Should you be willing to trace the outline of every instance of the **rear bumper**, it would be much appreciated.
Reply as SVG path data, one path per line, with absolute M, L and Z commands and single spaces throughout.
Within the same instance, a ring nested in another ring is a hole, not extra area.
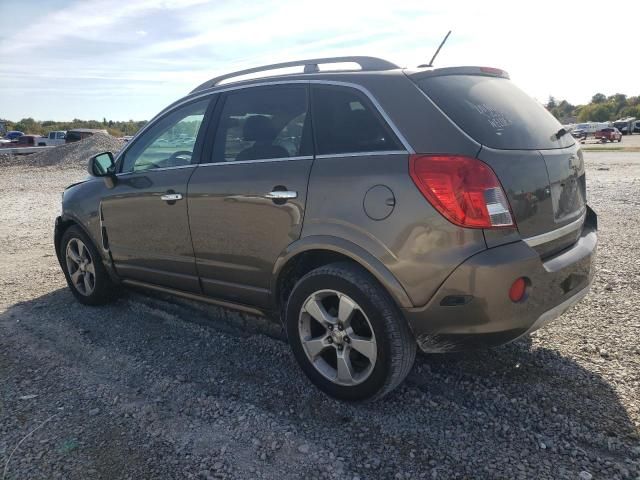
M 556 318 L 586 295 L 593 279 L 597 244 L 597 216 L 589 208 L 582 232 L 577 242 L 569 248 L 550 258 L 542 260 L 539 254 L 523 241 L 513 243 L 489 249 L 472 257 L 456 268 L 426 305 L 419 308 L 408 308 L 403 310 L 419 345 L 424 351 L 435 352 L 463 350 L 471 348 L 504 344 L 541 327 Z M 525 299 L 517 303 L 512 302 L 507 295 L 510 287 L 518 277 L 526 277 L 531 281 Z

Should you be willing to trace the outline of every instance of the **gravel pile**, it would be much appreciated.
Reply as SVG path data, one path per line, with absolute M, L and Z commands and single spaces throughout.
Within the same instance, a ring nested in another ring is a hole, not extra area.
M 125 143 L 121 140 L 108 135 L 100 134 L 96 134 L 80 141 L 62 145 L 37 152 L 37 153 L 25 155 L 10 155 L 2 154 L 0 149 L 0 167 L 5 166 L 17 165 L 36 166 L 52 166 L 56 165 L 71 166 L 81 165 L 86 166 L 88 159 L 94 155 L 105 151 L 118 152 Z
M 361 405 L 336 402 L 324 396 L 304 379 L 276 328 L 242 314 L 162 296 L 128 292 L 112 306 L 93 308 L 78 305 L 67 290 L 51 246 L 52 222 L 59 207 L 59 192 L 64 185 L 85 177 L 84 168 L 0 168 L 0 259 L 0 478 L 5 467 L 7 479 L 139 479 L 445 479 L 542 479 L 605 480 L 640 479 L 640 248 L 640 157 L 636 154 L 586 152 L 590 202 L 599 215 L 600 242 L 597 277 L 592 291 L 580 304 L 531 338 L 485 352 L 421 356 L 404 385 L 378 403 Z

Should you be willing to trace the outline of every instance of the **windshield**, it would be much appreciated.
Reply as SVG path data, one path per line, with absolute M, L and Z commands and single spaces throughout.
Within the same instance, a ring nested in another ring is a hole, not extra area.
M 465 74 L 467 75 L 444 75 L 427 77 L 418 80 L 419 87 L 463 130 L 478 142 L 491 148 L 504 149 L 554 149 L 567 147 L 575 144 L 570 135 L 563 135 L 558 139 L 555 135 L 563 126 L 540 104 L 514 85 L 510 80 L 503 78 Z

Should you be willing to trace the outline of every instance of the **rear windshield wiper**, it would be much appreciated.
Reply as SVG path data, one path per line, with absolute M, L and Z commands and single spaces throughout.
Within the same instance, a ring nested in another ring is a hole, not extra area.
M 570 132 L 564 128 L 560 128 L 555 134 L 554 133 L 551 137 L 552 140 L 558 140 L 563 136 Z

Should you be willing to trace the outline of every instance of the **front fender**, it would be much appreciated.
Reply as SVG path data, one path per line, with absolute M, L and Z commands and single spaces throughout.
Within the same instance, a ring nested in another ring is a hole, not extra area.
M 404 308 L 414 307 L 405 290 L 392 273 L 385 267 L 383 263 L 358 245 L 342 238 L 325 235 L 317 235 L 302 238 L 290 244 L 274 264 L 272 275 L 271 291 L 275 292 L 277 288 L 277 280 L 285 265 L 291 260 L 303 252 L 314 250 L 323 250 L 338 253 L 348 257 L 359 264 L 373 275 L 391 295 L 399 307 Z
M 72 224 L 77 226 L 89 237 L 99 251 L 101 250 L 99 241 L 79 219 L 72 215 L 64 213 L 63 215 L 56 217 L 54 229 L 54 246 L 58 257 L 60 260 L 60 243 L 65 230 Z
M 76 225 L 86 234 L 93 243 L 100 254 L 103 263 L 108 273 L 114 282 L 119 282 L 119 277 L 118 277 L 109 254 L 101 246 L 101 239 L 95 237 L 89 229 L 75 216 L 65 212 L 63 215 L 56 217 L 54 229 L 54 247 L 57 258 L 62 268 L 64 268 L 62 264 L 63 260 L 61 256 L 60 246 L 61 240 L 65 230 L 71 225 Z

